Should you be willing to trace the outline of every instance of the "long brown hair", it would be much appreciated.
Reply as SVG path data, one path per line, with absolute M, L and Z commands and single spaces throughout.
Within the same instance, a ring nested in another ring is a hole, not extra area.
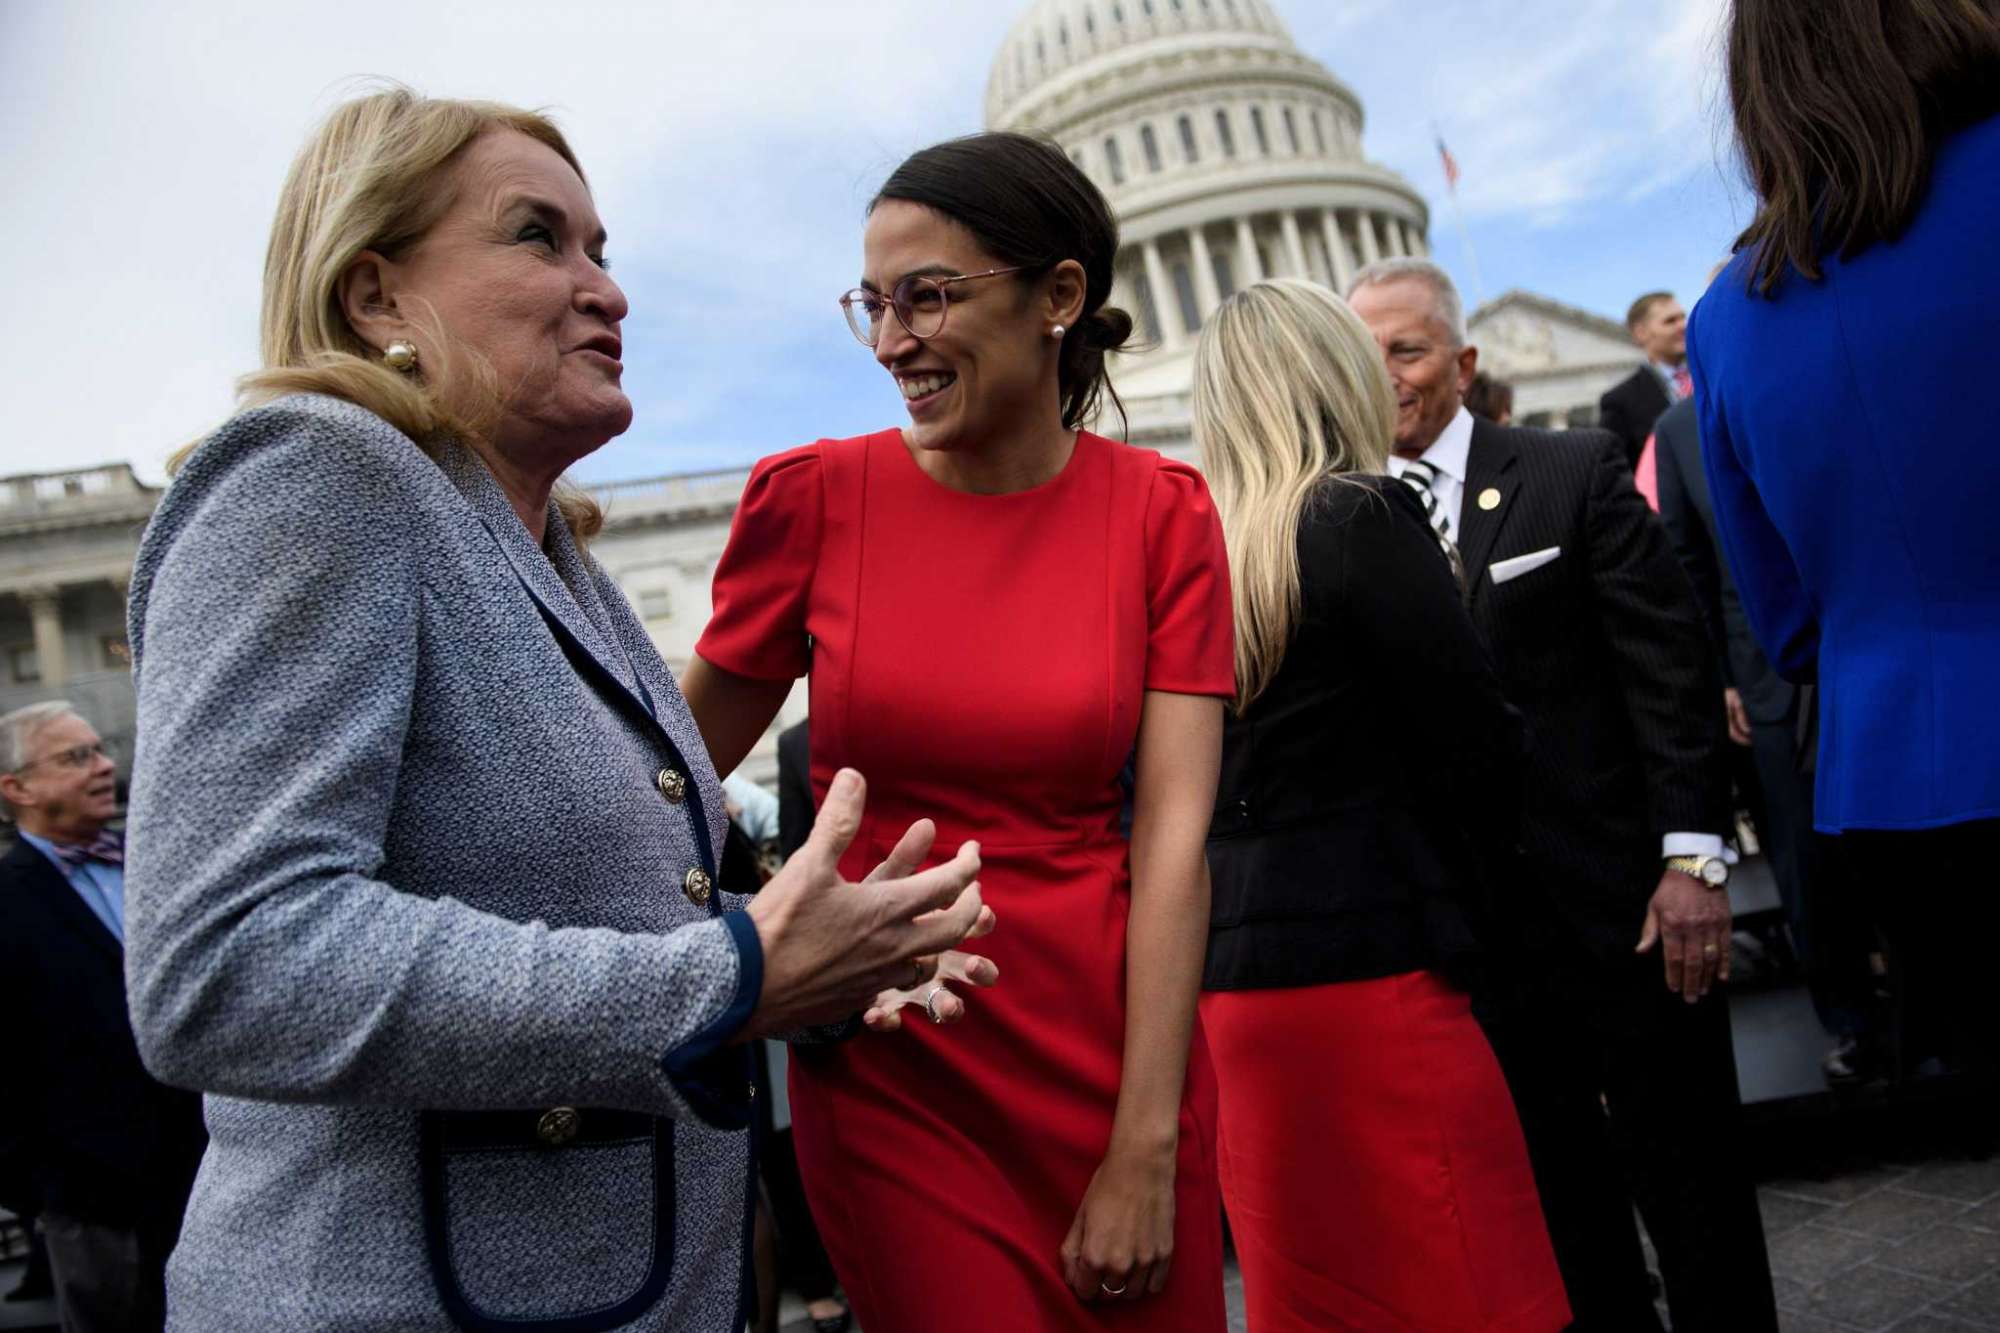
M 1816 282 L 1827 254 L 1850 258 L 1873 244 L 1898 237 L 1911 222 L 1926 195 L 1935 153 L 1943 137 L 2000 111 L 2000 0 L 1735 0 L 1727 44 L 1728 84 L 1740 147 L 1760 208 L 1734 248 L 1755 251 L 1748 282 L 1767 296 L 1790 269 Z

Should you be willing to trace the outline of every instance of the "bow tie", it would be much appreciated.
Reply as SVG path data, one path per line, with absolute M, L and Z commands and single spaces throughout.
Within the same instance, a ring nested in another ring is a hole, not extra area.
M 91 860 L 122 867 L 125 858 L 123 834 L 106 828 L 90 844 L 71 844 L 50 842 L 51 847 L 57 859 L 62 862 L 66 870 L 72 873 Z

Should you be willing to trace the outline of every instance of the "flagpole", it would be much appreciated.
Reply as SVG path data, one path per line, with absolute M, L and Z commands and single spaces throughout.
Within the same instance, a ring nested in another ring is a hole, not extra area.
M 1475 299 L 1474 310 L 1484 305 L 1486 300 L 1483 280 L 1475 248 L 1456 194 L 1456 168 L 1434 120 L 1433 131 L 1444 166 L 1450 207 L 1469 269 Z

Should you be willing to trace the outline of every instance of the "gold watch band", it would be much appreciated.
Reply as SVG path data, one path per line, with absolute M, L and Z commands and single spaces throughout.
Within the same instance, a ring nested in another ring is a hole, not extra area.
M 1668 869 L 1687 875 L 1708 888 L 1720 890 L 1726 887 L 1728 879 L 1726 867 L 1720 880 L 1711 880 L 1703 872 L 1705 866 L 1712 861 L 1722 861 L 1719 857 L 1696 855 L 1678 855 L 1664 858 Z

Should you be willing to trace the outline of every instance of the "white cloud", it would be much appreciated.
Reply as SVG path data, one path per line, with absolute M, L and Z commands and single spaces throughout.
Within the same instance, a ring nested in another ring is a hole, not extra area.
M 1297 29 L 1300 42 L 1363 92 L 1370 116 L 1367 148 L 1440 203 L 1446 194 L 1434 138 L 1441 134 L 1462 169 L 1457 201 L 1467 217 L 1525 217 L 1548 224 L 1568 220 L 1595 201 L 1655 191 L 1720 162 L 1716 34 L 1725 0 L 1551 0 L 1500 7 L 1489 0 L 1436 0 L 1428 5 L 1370 9 L 1362 22 L 1336 8 Z
M 634 321 L 708 350 L 737 377 L 734 385 L 695 384 L 691 395 L 739 393 L 782 367 L 769 356 L 808 317 L 837 326 L 834 299 L 856 262 L 860 207 L 900 155 L 933 138 L 976 129 L 988 62 L 1009 17 L 1006 6 L 970 6 L 941 32 L 935 5 L 909 0 L 833 5 L 797 0 L 721 5 L 692 0 L 564 6 L 502 0 L 436 5 L 396 2 L 73 6 L 15 0 L 0 5 L 0 177 L 10 181 L 0 371 L 8 409 L 0 440 L 0 473 L 132 458 L 155 477 L 165 455 L 227 413 L 233 377 L 255 366 L 258 293 L 266 231 L 285 167 L 314 122 L 369 75 L 399 78 L 432 95 L 480 96 L 552 109 L 591 173 L 634 306 Z M 692 410 L 678 398 L 646 405 L 655 421 Z
M 0 176 L 10 183 L 3 228 L 0 473 L 129 459 L 156 478 L 165 456 L 228 412 L 233 378 L 255 365 L 258 292 L 266 229 L 286 165 L 314 122 L 369 75 L 399 78 L 433 95 L 480 96 L 553 109 L 589 170 L 633 310 L 626 345 L 639 425 L 587 469 L 598 476 L 704 465 L 796 442 L 759 414 L 772 401 L 829 402 L 827 430 L 894 420 L 894 396 L 841 326 L 833 297 L 855 277 L 861 210 L 870 191 L 909 149 L 979 126 L 990 58 L 1025 0 L 758 0 L 626 0 L 563 7 L 517 0 L 361 0 L 333 8 L 303 0 L 214 0 L 178 5 L 0 0 Z M 1360 90 L 1371 114 L 1367 146 L 1435 200 L 1443 197 L 1429 123 L 1435 117 L 1463 166 L 1462 201 L 1470 214 L 1568 218 L 1597 200 L 1663 188 L 1716 157 L 1701 77 L 1720 0 L 1425 0 L 1281 0 L 1300 43 Z

